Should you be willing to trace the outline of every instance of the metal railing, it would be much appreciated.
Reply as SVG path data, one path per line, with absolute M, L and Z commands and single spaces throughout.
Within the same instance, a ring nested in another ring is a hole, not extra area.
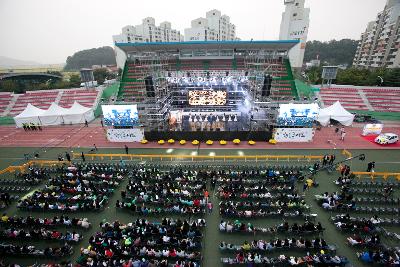
M 309 162 L 312 160 L 316 160 L 321 161 L 323 157 L 322 155 L 245 155 L 241 156 L 237 155 L 217 155 L 213 156 L 209 155 L 180 155 L 140 154 L 84 154 L 85 158 L 93 160 L 97 159 L 102 160 L 134 160 L 167 161 L 181 160 L 200 161 L 206 160 L 219 161 L 236 161 L 240 160 L 245 161 L 277 161 L 281 160 L 290 161 L 305 161 Z M 76 159 L 81 157 L 81 153 L 73 153 L 73 158 Z

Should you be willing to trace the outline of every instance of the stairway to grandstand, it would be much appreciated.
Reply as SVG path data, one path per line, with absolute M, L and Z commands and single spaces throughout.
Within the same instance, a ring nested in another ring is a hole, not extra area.
M 118 97 L 119 100 L 123 100 L 127 102 L 140 102 L 144 101 L 146 94 L 146 89 L 144 79 L 148 73 L 148 67 L 142 64 L 129 62 L 127 61 L 123 72 Z M 199 60 L 177 60 L 170 60 L 168 63 L 168 70 L 173 71 L 211 71 L 209 72 L 217 71 L 226 72 L 224 71 L 238 70 L 245 71 L 246 69 L 244 59 Z M 284 60 L 283 62 L 275 61 L 270 71 L 273 73 L 273 79 L 271 89 L 271 97 L 280 99 L 287 98 L 298 97 L 289 60 Z
M 126 62 L 124 69 L 123 74 L 121 81 L 118 95 L 118 99 L 123 100 L 127 102 L 141 102 L 144 100 L 146 91 L 144 79 L 148 70 L 147 67 L 140 64 L 137 64 Z
M 389 112 L 400 112 L 400 88 L 385 88 L 357 87 L 333 86 L 329 88 L 322 88 L 319 94 L 325 106 L 330 105 L 337 101 L 340 101 L 343 107 L 349 110 L 366 111 Z
M 5 112 L 12 99 L 12 94 L 8 92 L 2 93 L 4 92 L 0 93 L 0 115 Z

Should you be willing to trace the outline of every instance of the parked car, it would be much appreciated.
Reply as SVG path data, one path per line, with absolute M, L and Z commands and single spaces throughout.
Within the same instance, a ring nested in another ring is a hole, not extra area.
M 382 145 L 395 143 L 398 142 L 399 138 L 397 134 L 391 133 L 383 133 L 385 134 L 381 134 L 375 138 L 375 142 Z

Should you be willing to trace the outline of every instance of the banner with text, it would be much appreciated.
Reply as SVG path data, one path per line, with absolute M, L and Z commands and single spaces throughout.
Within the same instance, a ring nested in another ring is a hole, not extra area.
M 274 139 L 278 142 L 308 142 L 312 141 L 314 135 L 314 131 L 313 128 L 276 128 L 275 131 L 274 135 Z
M 143 138 L 144 140 L 144 130 L 139 128 L 135 128 L 133 129 L 107 129 L 107 139 L 112 142 L 140 142 Z
M 367 124 L 363 126 L 363 131 L 362 135 L 365 136 L 370 134 L 374 134 L 378 135 L 382 132 L 383 128 L 383 124 Z

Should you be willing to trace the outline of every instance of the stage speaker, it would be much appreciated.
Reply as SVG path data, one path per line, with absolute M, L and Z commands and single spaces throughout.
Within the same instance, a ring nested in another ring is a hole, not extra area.
M 155 92 L 154 87 L 153 80 L 152 76 L 148 76 L 146 77 L 145 78 L 145 84 L 147 97 L 155 97 Z
M 264 75 L 264 82 L 261 93 L 262 96 L 270 96 L 271 90 L 272 81 L 272 77 L 270 75 L 266 75 L 265 77 Z

